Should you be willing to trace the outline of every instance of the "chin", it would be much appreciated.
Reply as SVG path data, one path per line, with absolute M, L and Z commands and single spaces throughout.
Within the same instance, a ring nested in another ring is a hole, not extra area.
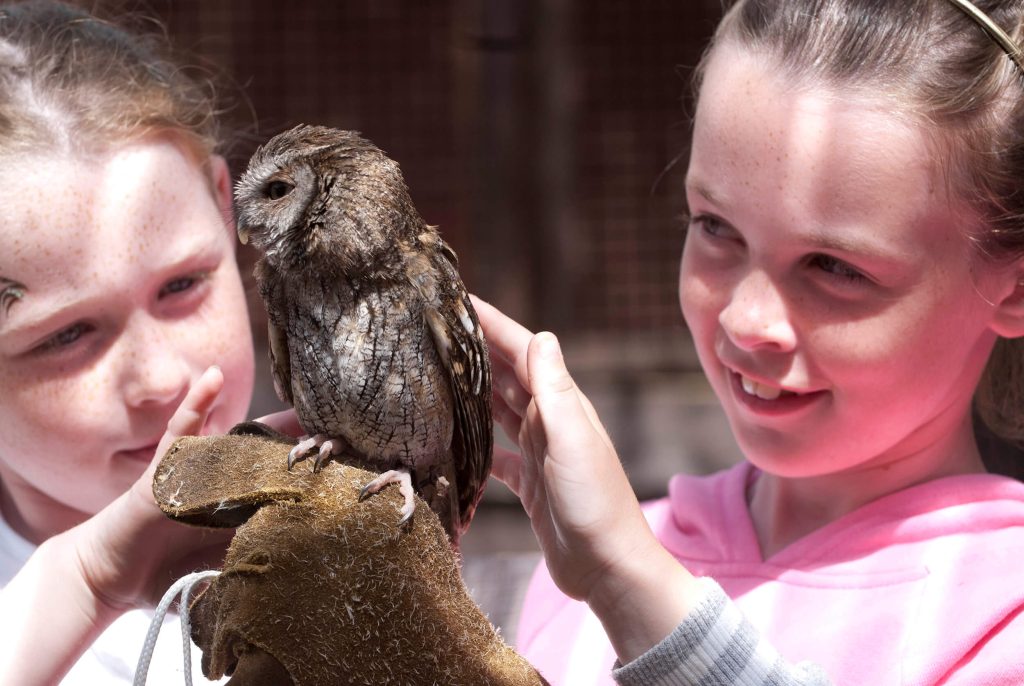
M 791 445 L 787 447 L 783 441 L 778 446 L 766 446 L 767 441 L 762 438 L 751 440 L 737 436 L 737 441 L 746 460 L 763 472 L 782 478 L 803 478 L 822 475 L 832 470 L 820 463 L 820 453 L 807 454 L 806 450 Z

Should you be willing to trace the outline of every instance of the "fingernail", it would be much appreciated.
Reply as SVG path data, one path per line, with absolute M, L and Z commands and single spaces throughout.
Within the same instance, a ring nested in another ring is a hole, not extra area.
M 539 351 L 542 357 L 553 361 L 558 360 L 561 356 L 560 346 L 557 337 L 553 334 L 549 332 L 541 332 L 538 336 Z

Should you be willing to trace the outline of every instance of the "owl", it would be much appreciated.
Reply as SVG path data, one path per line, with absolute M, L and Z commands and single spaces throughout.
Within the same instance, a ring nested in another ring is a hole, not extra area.
M 292 405 L 307 437 L 288 456 L 288 467 L 310 455 L 317 471 L 332 458 L 381 473 L 364 487 L 359 499 L 397 482 L 405 498 L 400 524 L 415 510 L 414 491 L 438 514 L 455 546 L 471 519 L 489 475 L 493 440 L 489 357 L 480 324 L 457 270 L 457 256 L 415 209 L 398 165 L 357 132 L 303 125 L 274 137 L 256 151 L 235 188 L 239 237 L 262 253 L 255 267 L 255 278 L 268 314 L 271 362 L 276 391 L 283 401 Z

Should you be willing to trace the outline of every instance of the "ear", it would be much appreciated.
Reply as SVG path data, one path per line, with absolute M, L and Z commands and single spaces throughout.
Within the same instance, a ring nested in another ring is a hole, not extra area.
M 1002 298 L 996 302 L 992 328 L 998 335 L 1004 338 L 1016 338 L 1024 336 L 1024 263 L 1018 263 L 1008 275 L 1013 280 L 1002 290 Z
M 226 161 L 221 155 L 211 155 L 209 159 L 210 178 L 213 191 L 225 224 L 232 233 L 234 232 L 233 202 L 232 186 L 230 172 Z

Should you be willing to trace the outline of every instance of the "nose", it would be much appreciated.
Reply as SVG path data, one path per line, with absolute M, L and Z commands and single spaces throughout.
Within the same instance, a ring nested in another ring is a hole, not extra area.
M 765 349 L 786 352 L 793 350 L 796 344 L 796 334 L 789 315 L 787 304 L 778 287 L 767 274 L 759 270 L 753 270 L 744 275 L 734 288 L 729 301 L 719 314 L 719 322 L 731 342 L 740 349 L 747 350 Z
M 165 330 L 169 325 L 151 317 L 139 318 L 123 333 L 123 389 L 125 401 L 130 407 L 140 409 L 148 407 L 177 406 L 187 393 L 191 380 L 191 369 L 185 356 L 169 331 Z

